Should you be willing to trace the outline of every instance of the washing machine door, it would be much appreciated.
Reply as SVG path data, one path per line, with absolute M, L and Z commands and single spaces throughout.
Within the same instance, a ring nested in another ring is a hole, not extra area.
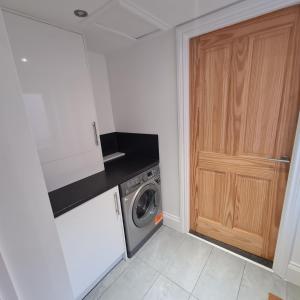
M 132 216 L 134 224 L 138 227 L 141 228 L 146 226 L 153 221 L 159 209 L 161 199 L 160 198 L 160 191 L 159 186 L 155 183 L 149 183 L 141 187 L 136 196 L 133 204 L 132 211 Z

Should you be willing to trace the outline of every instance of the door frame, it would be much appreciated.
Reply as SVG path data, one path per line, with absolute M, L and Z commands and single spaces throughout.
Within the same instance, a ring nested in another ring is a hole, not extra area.
M 179 153 L 180 205 L 180 210 L 181 230 L 185 233 L 189 233 L 190 219 L 190 195 L 189 186 L 190 182 L 189 173 L 189 71 L 189 40 L 194 37 L 210 32 L 262 15 L 287 7 L 300 4 L 300 0 L 243 0 L 190 22 L 176 28 L 177 73 L 177 87 L 178 97 L 177 101 L 178 111 L 178 131 Z M 286 278 L 290 258 L 297 226 L 298 216 L 300 213 L 300 204 L 295 200 L 300 193 L 300 161 L 300 119 L 298 119 L 298 127 L 296 135 L 285 197 L 274 260 L 273 267 L 273 271 L 283 278 Z

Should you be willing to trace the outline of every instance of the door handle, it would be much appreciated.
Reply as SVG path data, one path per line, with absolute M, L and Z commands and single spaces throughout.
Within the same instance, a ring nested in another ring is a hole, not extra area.
M 118 216 L 119 214 L 120 216 L 120 211 L 118 201 L 118 194 L 116 191 L 114 194 L 115 210 Z
M 279 158 L 273 158 L 271 157 L 267 159 L 270 161 L 282 163 L 290 163 L 290 160 L 288 156 L 282 156 Z
M 96 123 L 95 120 L 92 124 L 94 132 L 95 140 L 96 145 L 98 146 L 99 145 L 99 141 L 97 131 Z

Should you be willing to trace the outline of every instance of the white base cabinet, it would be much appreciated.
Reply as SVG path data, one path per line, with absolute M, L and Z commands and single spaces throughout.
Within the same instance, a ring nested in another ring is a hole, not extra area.
M 118 188 L 116 187 L 92 199 L 55 219 L 57 228 L 61 243 L 75 299 L 82 299 L 90 290 L 96 282 L 100 280 L 119 259 L 126 256 L 126 250 L 123 226 L 120 201 Z

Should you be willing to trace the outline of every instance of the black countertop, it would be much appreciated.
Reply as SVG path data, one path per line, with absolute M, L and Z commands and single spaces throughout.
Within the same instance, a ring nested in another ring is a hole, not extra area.
M 50 201 L 54 216 L 57 217 L 67 212 L 93 198 L 118 185 L 143 172 L 159 163 L 157 158 L 146 157 L 126 156 L 105 164 L 105 171 L 97 173 L 88 177 L 51 192 L 49 194 Z

